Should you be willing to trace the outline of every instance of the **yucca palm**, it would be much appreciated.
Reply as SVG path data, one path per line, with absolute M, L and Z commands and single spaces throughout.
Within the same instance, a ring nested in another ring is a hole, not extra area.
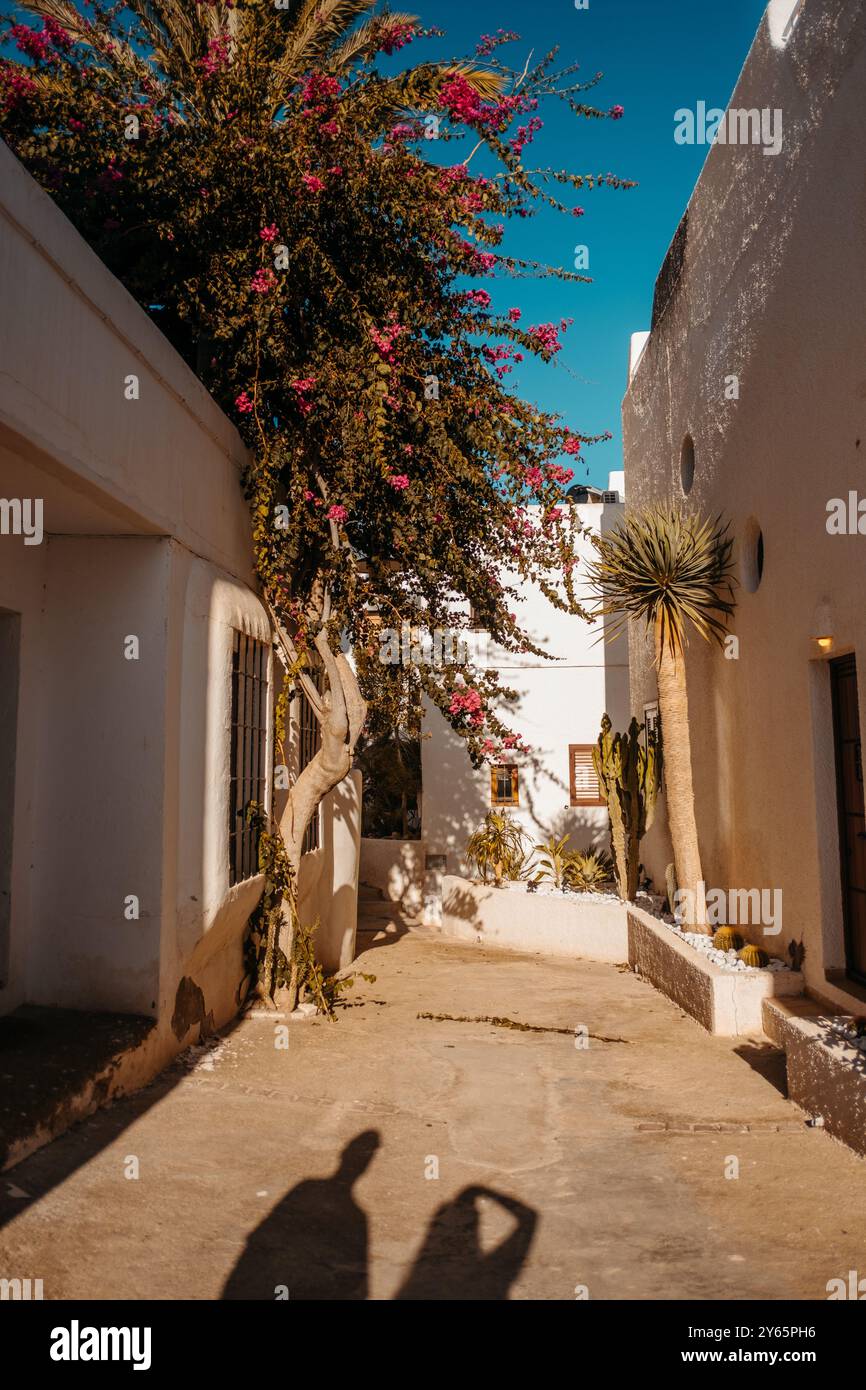
M 291 90 L 311 69 L 344 79 L 382 48 L 383 35 L 419 27 L 416 15 L 385 10 L 370 16 L 379 0 L 287 0 L 285 9 L 264 3 L 238 8 L 164 0 L 128 0 L 127 8 L 136 19 L 135 43 L 116 40 L 109 49 L 99 46 L 100 61 L 125 69 L 129 76 L 163 84 L 184 100 L 176 113 L 179 120 L 203 124 L 234 109 L 269 123 L 277 118 Z M 413 66 L 382 83 L 378 95 L 383 127 L 399 112 L 434 104 L 440 87 L 459 73 L 485 101 L 495 98 L 502 86 L 501 77 L 491 70 L 464 63 L 424 63 Z M 72 0 L 21 0 L 20 9 L 59 22 L 76 42 L 87 44 L 95 32 Z M 233 58 L 229 80 L 216 84 L 208 82 L 202 65 L 213 43 L 227 41 Z M 38 80 L 51 83 L 51 73 L 41 73 Z
M 486 814 L 484 824 L 471 835 L 467 843 L 465 853 L 467 860 L 475 865 L 481 874 L 483 882 L 487 883 L 489 870 L 493 869 L 496 884 L 500 883 L 503 877 L 515 880 L 520 874 L 524 861 L 523 837 L 520 829 L 507 813 L 491 810 Z
M 732 585 L 732 540 L 719 519 L 704 519 L 672 500 L 631 511 L 611 533 L 593 538 L 598 553 L 589 566 L 591 588 L 600 600 L 596 615 L 615 617 L 608 634 L 613 638 L 631 620 L 642 622 L 653 640 L 664 748 L 668 818 L 679 888 L 691 891 L 695 903 L 702 872 L 695 815 L 685 658 L 690 628 L 706 640 L 723 642 L 728 619 L 735 609 Z

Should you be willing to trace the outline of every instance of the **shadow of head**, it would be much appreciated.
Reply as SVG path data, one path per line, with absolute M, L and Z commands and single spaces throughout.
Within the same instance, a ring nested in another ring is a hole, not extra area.
M 362 1176 L 372 1161 L 381 1143 L 379 1133 L 373 1129 L 362 1132 L 346 1144 L 343 1150 L 335 1176 L 341 1182 L 351 1186 Z

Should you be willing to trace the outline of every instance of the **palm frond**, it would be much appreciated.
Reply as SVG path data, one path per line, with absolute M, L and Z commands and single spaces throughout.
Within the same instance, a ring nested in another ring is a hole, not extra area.
M 87 41 L 87 31 L 84 18 L 75 6 L 67 0 L 21 0 L 17 7 L 33 14 L 40 19 L 51 18 L 61 24 L 76 41 Z
M 205 27 L 197 16 L 198 6 L 184 6 L 176 0 L 128 0 L 129 9 L 136 14 L 154 45 L 166 54 L 177 52 L 189 66 L 200 53 Z
M 279 80 L 283 83 L 301 75 L 319 60 L 342 37 L 353 22 L 374 7 L 376 0 L 306 0 L 292 27 L 290 41 L 287 45 L 284 58 L 279 66 Z
M 328 52 L 326 64 L 328 70 L 332 72 L 343 71 L 358 61 L 372 56 L 379 48 L 384 22 L 389 26 L 417 25 L 419 17 L 408 13 L 388 12 L 386 14 L 366 21 Z
M 436 107 L 438 97 L 443 87 L 457 76 L 462 77 L 484 101 L 495 100 L 501 92 L 505 82 L 505 76 L 468 64 L 423 64 L 398 75 L 382 84 L 377 95 L 377 111 L 382 124 L 406 113 L 428 111 Z

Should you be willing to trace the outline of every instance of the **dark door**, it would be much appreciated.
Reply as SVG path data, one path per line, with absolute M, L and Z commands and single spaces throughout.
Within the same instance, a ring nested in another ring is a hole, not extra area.
M 831 669 L 841 864 L 847 974 L 866 983 L 866 817 L 859 717 L 856 663 L 854 656 L 850 655 L 831 661 Z

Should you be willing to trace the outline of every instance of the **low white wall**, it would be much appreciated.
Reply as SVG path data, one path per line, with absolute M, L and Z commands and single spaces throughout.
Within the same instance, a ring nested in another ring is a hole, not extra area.
M 362 884 L 381 890 L 387 900 L 400 904 L 408 912 L 420 912 L 423 899 L 426 845 L 422 840 L 400 840 L 364 837 L 361 842 L 360 877 Z
M 863 1052 L 845 1027 L 845 1020 L 834 1016 L 811 999 L 768 1000 L 763 1005 L 764 1028 L 769 1038 L 786 1053 L 787 1097 L 812 1116 L 820 1116 L 826 1131 L 862 1155 L 866 1155 L 866 1072 Z
M 481 884 L 452 875 L 443 876 L 441 923 L 430 928 L 436 935 L 521 951 L 618 963 L 627 961 L 628 949 L 625 903 L 602 896 L 528 893 L 523 886 L 512 888 Z
M 803 991 L 803 974 L 792 971 L 769 971 L 739 972 L 723 969 L 679 937 L 664 924 L 647 912 L 628 905 L 628 960 L 634 970 L 688 1013 L 709 1032 L 726 1036 L 761 1035 L 763 1031 L 762 1007 L 765 1000 L 774 996 L 797 995 Z

